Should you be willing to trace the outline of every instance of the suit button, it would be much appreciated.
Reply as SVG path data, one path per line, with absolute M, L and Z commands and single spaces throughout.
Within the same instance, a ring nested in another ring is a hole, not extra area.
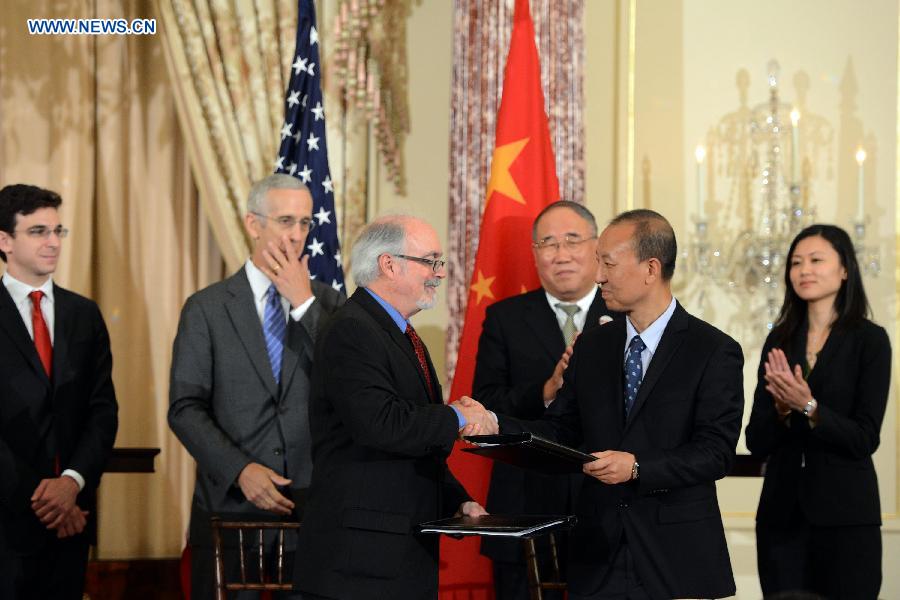
M 276 456 L 280 456 L 283 452 L 283 449 L 281 448 L 275 448 L 274 451 L 273 451 Z
M 621 500 L 619 503 L 619 507 L 625 509 L 626 509 L 630 506 L 629 505 L 628 501 L 624 500 Z

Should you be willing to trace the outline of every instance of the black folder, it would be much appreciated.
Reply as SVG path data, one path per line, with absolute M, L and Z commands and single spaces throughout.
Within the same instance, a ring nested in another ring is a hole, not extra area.
M 500 515 L 486 515 L 478 517 L 462 516 L 423 523 L 418 526 L 419 533 L 440 534 L 446 534 L 454 537 L 471 536 L 494 536 L 516 538 L 530 538 L 539 536 L 556 530 L 572 528 L 576 523 L 576 517 L 572 516 L 548 515 L 524 515 L 520 516 Z
M 551 474 L 574 473 L 582 473 L 582 464 L 596 460 L 596 457 L 580 451 L 545 439 L 530 433 L 466 436 L 465 440 L 473 443 L 476 447 L 462 449 L 462 451 L 492 459 L 519 467 Z

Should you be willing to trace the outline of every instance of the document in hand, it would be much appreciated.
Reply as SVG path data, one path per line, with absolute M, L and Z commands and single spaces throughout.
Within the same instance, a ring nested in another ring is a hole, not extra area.
M 583 464 L 595 460 L 594 456 L 526 432 L 527 433 L 469 436 L 465 436 L 465 440 L 476 446 L 472 448 L 463 448 L 463 452 L 474 454 L 516 466 L 545 473 L 555 474 L 566 473 L 581 473 Z
M 495 536 L 517 538 L 530 538 L 561 529 L 571 529 L 576 523 L 576 516 L 532 515 L 517 516 L 501 515 L 484 515 L 477 517 L 462 516 L 423 523 L 418 526 L 420 533 L 426 533 L 447 534 L 455 537 L 470 536 Z

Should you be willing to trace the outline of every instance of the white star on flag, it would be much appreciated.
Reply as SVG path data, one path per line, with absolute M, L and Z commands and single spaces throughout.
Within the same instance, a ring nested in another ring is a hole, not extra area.
M 319 138 L 317 137 L 311 132 L 307 140 L 308 151 L 317 150 L 319 149 L 318 144 Z
M 342 266 L 342 259 L 340 251 L 337 251 L 334 256 L 336 263 L 339 267 Z
M 287 102 L 289 106 L 293 106 L 299 104 L 300 102 L 299 96 L 300 94 L 299 90 L 295 90 L 290 92 L 288 97 Z
M 311 178 L 312 170 L 307 166 L 309 165 L 304 165 L 304 169 L 299 172 L 299 174 L 303 183 L 311 183 Z
M 333 193 L 333 184 L 330 178 L 330 176 L 327 176 L 324 181 L 323 179 L 322 185 L 325 191 L 325 193 Z
M 300 142 L 301 134 L 302 136 L 302 132 L 303 131 L 299 130 L 291 137 L 294 139 L 294 143 L 297 144 Z
M 313 45 L 317 44 L 318 40 L 318 36 L 317 29 L 313 26 L 310 31 L 310 45 Z
M 326 211 L 322 205 L 318 212 L 313 215 L 318 221 L 317 225 L 322 225 L 325 223 L 330 223 L 330 217 L 331 211 Z
M 310 250 L 310 258 L 314 257 L 318 255 L 324 255 L 323 248 L 323 243 L 318 241 L 314 236 L 311 244 L 306 247 Z
M 297 75 L 302 71 L 306 71 L 308 59 L 297 56 L 296 61 L 291 65 Z
M 288 170 L 289 174 L 293 176 L 295 173 L 297 169 L 297 164 L 293 162 L 289 166 Z
M 322 106 L 321 102 L 318 102 L 316 106 L 311 111 L 314 115 L 316 121 L 324 119 L 324 109 Z
M 284 139 L 288 137 L 292 136 L 292 125 L 289 123 L 285 123 L 281 131 L 281 138 Z
M 274 170 L 279 170 L 284 168 L 284 163 L 285 157 L 283 156 L 279 156 L 275 162 L 274 165 Z
M 331 285 L 334 290 L 339 291 L 343 288 L 343 284 L 334 279 Z
M 313 76 L 315 75 L 314 70 L 315 63 L 310 63 L 307 69 L 307 73 L 311 76 Z

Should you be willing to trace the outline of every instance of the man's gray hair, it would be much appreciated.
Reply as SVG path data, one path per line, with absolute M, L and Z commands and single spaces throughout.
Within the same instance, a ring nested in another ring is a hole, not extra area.
M 537 216 L 533 222 L 532 233 L 532 242 L 538 242 L 537 237 L 537 231 L 539 223 L 546 214 L 554 210 L 566 208 L 574 212 L 588 224 L 592 236 L 596 237 L 598 233 L 598 228 L 595 217 L 588 208 L 581 204 L 572 201 L 560 200 L 546 206 Z
M 308 187 L 298 179 L 285 173 L 274 173 L 258 181 L 253 184 L 248 195 L 247 206 L 247 212 L 256 214 L 267 215 L 269 208 L 267 204 L 266 199 L 268 192 L 276 189 L 281 190 L 285 189 L 290 190 L 303 190 L 309 192 Z
M 384 254 L 398 255 L 404 252 L 406 241 L 406 232 L 405 223 L 409 217 L 397 215 L 383 217 L 366 226 L 354 243 L 351 254 L 351 275 L 357 287 L 366 287 L 377 279 L 381 274 L 378 262 L 379 257 Z

